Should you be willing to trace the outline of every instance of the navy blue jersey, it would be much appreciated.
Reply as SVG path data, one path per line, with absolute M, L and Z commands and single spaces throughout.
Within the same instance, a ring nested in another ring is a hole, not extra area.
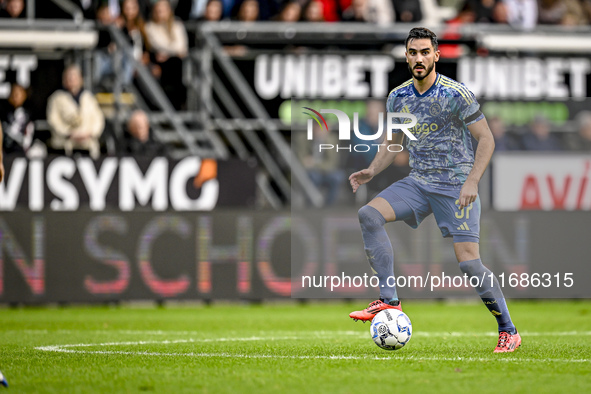
M 392 90 L 388 96 L 387 107 L 388 112 L 404 112 L 416 115 L 418 123 L 410 130 L 417 140 L 406 139 L 406 144 L 410 157 L 411 176 L 421 182 L 436 187 L 461 187 L 473 167 L 474 157 L 471 136 L 468 126 L 484 118 L 479 105 L 473 94 L 462 84 L 438 73 L 435 83 L 421 96 L 415 88 L 412 79 Z M 406 117 L 403 121 L 397 118 L 397 122 L 411 122 Z

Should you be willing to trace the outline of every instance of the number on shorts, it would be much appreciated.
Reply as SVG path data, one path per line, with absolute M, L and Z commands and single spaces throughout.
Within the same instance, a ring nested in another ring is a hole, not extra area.
M 457 219 L 461 219 L 464 218 L 464 214 L 466 215 L 466 219 L 469 219 L 469 213 L 473 206 L 473 203 L 470 203 L 468 206 L 464 207 L 458 212 L 455 213 L 455 215 Z M 456 200 L 455 203 L 458 207 L 460 205 L 459 200 Z

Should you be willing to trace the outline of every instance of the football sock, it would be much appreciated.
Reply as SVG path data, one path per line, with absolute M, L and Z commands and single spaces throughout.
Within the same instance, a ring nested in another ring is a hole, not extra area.
M 504 331 L 515 334 L 516 330 L 513 324 L 501 289 L 497 279 L 488 268 L 483 265 L 480 259 L 459 262 L 460 270 L 467 275 L 469 279 L 473 277 L 477 277 L 479 286 L 474 287 L 486 306 L 497 320 L 499 332 Z M 476 278 L 469 283 L 476 284 Z
M 379 211 L 372 207 L 366 205 L 359 210 L 358 214 L 361 227 L 365 250 L 369 263 L 379 279 L 380 293 L 380 299 L 387 303 L 398 299 L 395 283 L 388 283 L 388 277 L 394 278 L 393 265 L 393 251 L 391 243 L 384 226 L 386 221 Z M 394 282 L 391 278 L 389 282 Z

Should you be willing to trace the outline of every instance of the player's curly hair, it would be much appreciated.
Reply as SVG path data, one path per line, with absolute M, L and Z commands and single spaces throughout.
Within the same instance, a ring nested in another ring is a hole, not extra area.
M 410 30 L 408 36 L 405 41 L 405 47 L 408 48 L 408 44 L 410 40 L 415 39 L 423 39 L 427 38 L 431 40 L 432 45 L 435 51 L 439 50 L 438 49 L 438 40 L 436 34 L 430 30 L 426 28 L 422 27 L 418 27 Z

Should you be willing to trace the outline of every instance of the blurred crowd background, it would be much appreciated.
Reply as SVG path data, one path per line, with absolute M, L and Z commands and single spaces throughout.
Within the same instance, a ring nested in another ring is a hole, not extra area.
M 169 126 L 177 129 L 170 111 L 186 118 L 208 106 L 207 97 L 191 97 L 191 90 L 198 82 L 192 81 L 188 65 L 192 51 L 205 46 L 196 33 L 203 23 L 226 25 L 236 21 L 253 26 L 263 26 L 269 23 L 312 23 L 328 26 L 344 22 L 356 22 L 384 27 L 400 24 L 420 25 L 425 22 L 436 23 L 442 40 L 442 58 L 457 58 L 465 55 L 455 40 L 462 37 L 461 26 L 498 26 L 516 34 L 523 34 L 547 26 L 560 26 L 566 30 L 584 28 L 591 23 L 591 0 L 270 0 L 67 0 L 55 1 L 0 0 L 0 25 L 10 19 L 26 19 L 34 14 L 34 20 L 64 20 L 72 18 L 72 9 L 79 10 L 85 22 L 91 21 L 99 36 L 89 58 L 65 55 L 60 88 L 55 74 L 48 77 L 47 87 L 34 80 L 29 86 L 23 86 L 8 72 L 5 79 L 10 85 L 6 99 L 0 100 L 0 116 L 4 132 L 4 154 L 26 155 L 30 158 L 45 157 L 49 154 L 88 155 L 95 159 L 103 155 L 168 156 L 171 144 L 154 134 L 154 112 L 162 111 L 162 106 L 147 98 L 144 105 L 130 105 L 119 111 L 126 101 L 134 102 L 150 88 L 139 82 L 138 64 L 144 67 L 152 81 L 156 81 L 170 104 L 167 109 Z M 591 151 L 591 112 L 583 109 L 570 123 L 570 133 L 555 129 L 554 124 L 541 112 L 518 127 L 506 124 L 502 116 L 491 115 L 488 120 L 497 144 L 497 151 Z M 305 149 L 294 145 L 294 151 L 313 184 L 320 188 L 328 188 L 326 203 L 330 204 L 337 200 L 336 191 L 345 180 L 345 171 L 370 163 L 372 152 L 345 160 L 329 156 L 318 159 Z M 222 46 L 226 54 L 236 59 L 248 57 L 250 49 L 256 47 L 260 54 L 261 46 L 238 43 L 226 43 Z M 397 178 L 408 173 L 408 158 L 402 153 L 394 165 Z M 369 131 L 377 126 L 370 115 L 380 111 L 368 105 L 366 121 Z M 112 29 L 121 32 L 129 51 L 122 51 Z M 300 46 L 286 46 L 285 52 L 306 53 Z M 112 115 L 108 104 L 117 101 L 117 116 Z M 486 48 L 477 48 L 473 53 L 486 56 Z M 284 154 L 276 147 L 269 147 L 270 154 Z M 230 155 L 239 156 L 239 149 L 232 147 Z M 195 122 L 192 128 L 206 128 L 203 123 Z M 232 139 L 228 133 L 222 143 L 228 144 Z M 270 181 L 270 189 L 277 188 L 275 179 Z M 263 42 L 262 48 L 278 49 Z M 26 10 L 32 3 L 35 8 L 34 13 Z M 289 131 L 282 134 L 290 144 Z M 328 53 L 336 48 L 332 46 L 323 48 Z M 369 52 L 384 49 L 368 47 Z
M 115 23 L 122 28 L 131 21 L 159 24 L 166 20 L 172 28 L 175 18 L 183 22 L 190 21 L 211 21 L 232 20 L 248 22 L 269 21 L 298 22 L 336 22 L 340 21 L 388 24 L 398 22 L 422 22 L 426 8 L 436 5 L 452 8 L 455 12 L 447 19 L 446 23 L 523 23 L 526 28 L 533 28 L 537 25 L 582 25 L 589 24 L 591 20 L 591 1 L 587 0 L 311 0 L 307 1 L 279 0 L 176 0 L 165 1 L 169 5 L 161 5 L 164 1 L 152 0 L 122 1 L 118 0 L 72 0 L 82 10 L 85 18 L 106 23 Z M 2 0 L 1 18 L 26 18 L 26 0 Z M 64 18 L 64 12 L 52 5 L 39 5 L 37 16 L 43 18 Z

